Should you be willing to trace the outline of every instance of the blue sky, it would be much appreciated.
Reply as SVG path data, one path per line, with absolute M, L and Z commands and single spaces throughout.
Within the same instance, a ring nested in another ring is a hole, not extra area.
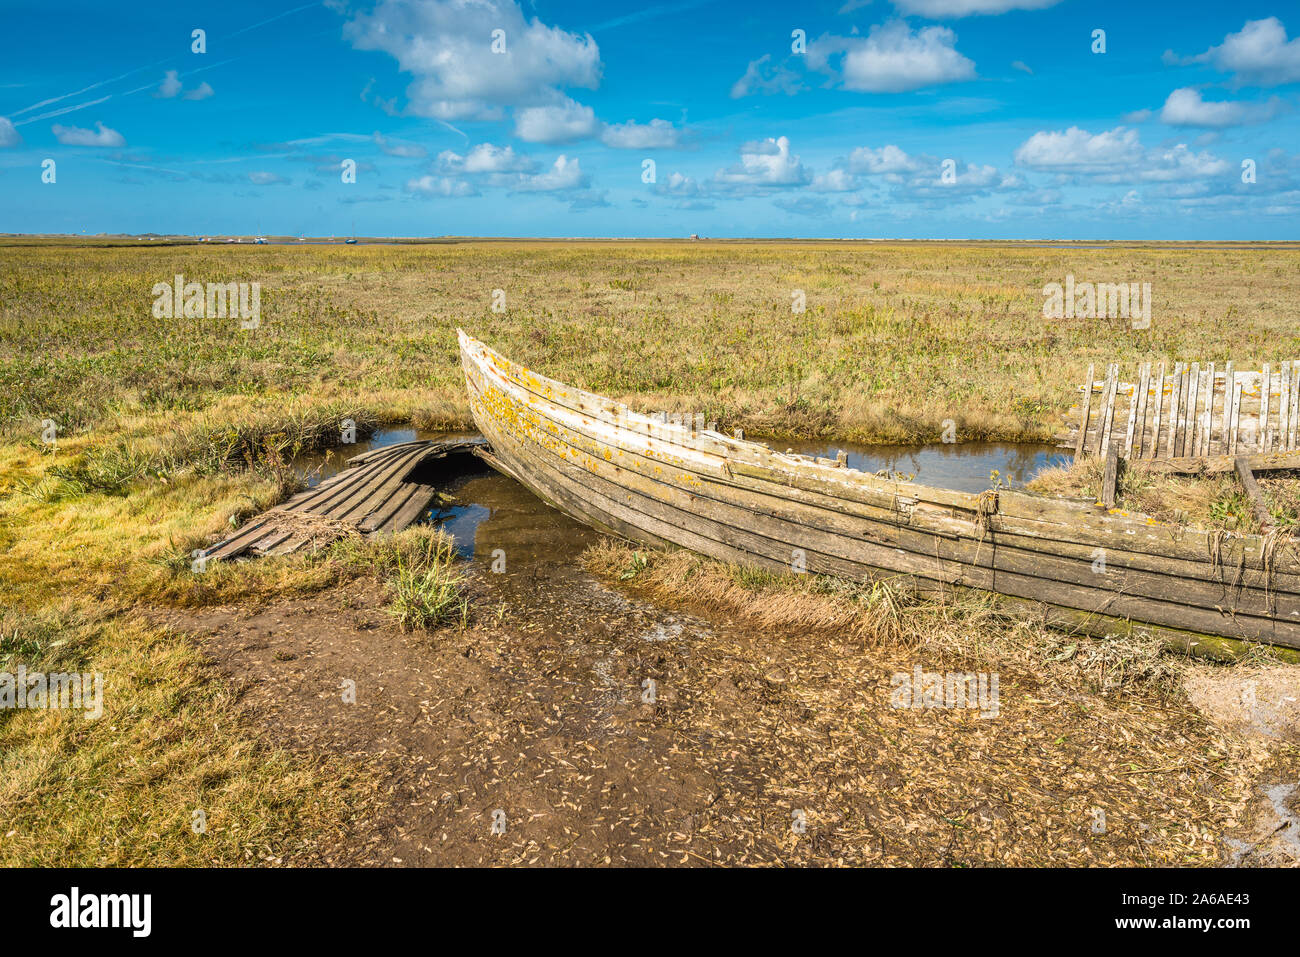
M 1298 239 L 1300 231 L 1300 4 L 1278 2 L 1111 2 L 1103 0 L 837 0 L 801 4 L 696 0 L 648 4 L 547 0 L 330 0 L 225 3 L 0 4 L 0 232 L 308 234 L 547 236 L 816 236 L 948 238 Z M 41 182 L 44 161 L 54 160 L 54 183 Z M 206 52 L 193 52 L 195 29 L 204 30 Z M 356 163 L 356 182 L 343 182 L 345 160 Z M 1105 52 L 1093 52 L 1095 30 L 1105 30 Z

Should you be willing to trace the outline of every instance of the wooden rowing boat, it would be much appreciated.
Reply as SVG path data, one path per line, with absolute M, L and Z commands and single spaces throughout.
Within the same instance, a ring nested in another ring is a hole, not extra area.
M 568 386 L 513 363 L 461 331 L 460 350 L 473 417 L 490 445 L 482 457 L 560 510 L 600 530 L 644 544 L 683 547 L 718 559 L 775 570 L 816 572 L 853 580 L 897 579 L 926 594 L 973 588 L 996 595 L 998 604 L 1016 614 L 1029 613 L 1052 625 L 1096 635 L 1147 633 L 1185 649 L 1213 655 L 1237 654 L 1247 641 L 1300 650 L 1300 550 L 1290 536 L 1236 534 L 1174 525 L 1125 511 L 1004 489 L 972 494 L 888 479 L 845 467 L 837 461 L 774 451 L 759 443 L 660 421 L 601 396 Z

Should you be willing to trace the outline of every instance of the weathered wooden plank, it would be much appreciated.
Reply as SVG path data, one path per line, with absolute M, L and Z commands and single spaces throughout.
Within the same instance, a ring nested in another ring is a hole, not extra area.
M 1133 385 L 1127 419 L 1123 456 L 1127 458 L 1131 456 L 1132 451 L 1138 400 L 1139 385 Z
M 363 466 L 357 470 L 351 482 L 344 485 L 340 483 L 339 490 L 312 504 L 310 510 L 299 508 L 294 511 L 304 511 L 338 520 L 344 519 L 356 512 L 364 504 L 373 500 L 378 490 L 391 491 L 424 457 L 425 451 L 419 448 L 406 450 Z M 365 512 L 361 512 L 356 517 L 364 517 Z M 352 470 L 339 474 L 348 475 Z
M 1264 363 L 1261 378 L 1261 403 L 1259 435 L 1260 439 L 1258 451 L 1262 453 L 1270 450 L 1272 431 L 1270 419 L 1271 384 L 1272 380 L 1269 363 Z
M 1199 385 L 1201 372 L 1199 362 L 1193 362 L 1190 367 L 1189 378 L 1187 410 L 1186 416 L 1187 420 L 1186 433 L 1184 437 L 1184 454 L 1196 454 L 1197 445 L 1199 438 L 1197 431 L 1199 420 L 1198 403 Z
M 1204 392 L 1205 396 L 1204 407 L 1201 420 L 1201 438 L 1195 454 L 1203 456 L 1208 455 L 1213 433 L 1213 418 L 1215 397 L 1216 367 L 1215 362 L 1209 362 L 1207 366 L 1207 372 Z
M 1098 454 L 1104 457 L 1109 452 L 1114 406 L 1118 384 L 1118 364 L 1112 364 L 1108 367 L 1102 405 L 1099 410 L 1099 427 L 1102 431 L 1099 437 Z
M 1287 448 L 1289 451 L 1297 449 L 1298 440 L 1300 440 L 1300 362 L 1292 361 L 1292 383 L 1290 393 L 1290 409 L 1288 426 L 1289 430 L 1289 439 Z
M 1118 467 L 1118 448 L 1112 447 L 1106 456 L 1102 482 L 1101 502 L 1108 508 L 1115 508 L 1117 493 Z
M 1230 423 L 1228 455 L 1236 456 L 1238 449 L 1239 416 L 1243 384 L 1234 377 L 1230 382 L 1230 389 L 1229 393 L 1232 397 L 1232 411 Z
M 1086 440 L 1089 424 L 1089 418 L 1092 394 L 1094 386 L 1094 365 L 1089 363 L 1084 388 L 1084 396 L 1080 421 L 1079 434 L 1077 438 L 1074 456 L 1076 461 L 1086 452 Z
M 1220 474 L 1233 471 L 1235 457 L 1224 455 L 1212 455 L 1205 457 L 1191 457 L 1168 459 L 1142 463 L 1144 469 L 1156 473 L 1189 474 Z M 1266 453 L 1256 453 L 1247 455 L 1253 471 L 1300 470 L 1300 452 L 1288 452 L 1274 451 Z
M 1277 450 L 1282 451 L 1289 451 L 1288 442 L 1290 411 L 1291 362 L 1285 361 L 1281 363 L 1280 382 L 1280 394 L 1278 416 L 1278 429 Z
M 1169 439 L 1166 451 L 1166 457 L 1176 457 L 1178 453 L 1181 419 L 1181 408 L 1182 402 L 1181 395 L 1183 386 L 1182 363 L 1175 362 L 1172 378 L 1171 389 L 1171 400 L 1168 431 Z
M 1146 433 L 1146 422 L 1149 402 L 1151 363 L 1147 362 L 1142 364 L 1139 377 L 1139 388 L 1140 399 L 1136 413 L 1137 422 L 1133 448 L 1130 454 L 1131 458 L 1142 459 L 1144 441 Z
M 211 560 L 225 560 L 249 552 L 260 554 L 288 554 L 321 537 L 332 535 L 331 524 L 355 528 L 363 534 L 398 530 L 417 518 L 435 493 L 430 486 L 406 481 L 408 476 L 428 458 L 443 458 L 450 453 L 475 451 L 484 445 L 482 438 L 438 442 L 419 440 L 378 449 L 353 457 L 354 465 L 323 481 L 317 487 L 298 494 L 254 520 L 231 537 L 210 547 L 205 554 Z
M 1235 471 L 1242 486 L 1251 502 L 1256 518 L 1262 529 L 1268 529 L 1272 524 L 1271 515 L 1246 456 L 1239 456 L 1234 459 Z
M 390 534 L 406 527 L 416 520 L 428 510 L 430 503 L 436 494 L 436 490 L 429 486 L 409 482 L 409 493 L 404 504 L 386 521 L 376 526 L 377 531 L 383 534 Z
M 1153 459 L 1158 458 L 1161 434 L 1161 412 L 1164 400 L 1166 364 L 1161 362 L 1159 368 L 1159 373 L 1155 385 L 1155 405 L 1152 428 L 1152 440 L 1149 458 Z

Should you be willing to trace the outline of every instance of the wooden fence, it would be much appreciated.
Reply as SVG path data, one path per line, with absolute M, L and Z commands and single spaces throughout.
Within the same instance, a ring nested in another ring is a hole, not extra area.
M 1073 448 L 1076 457 L 1094 455 L 1105 457 L 1113 447 L 1119 458 L 1161 460 L 1202 459 L 1296 451 L 1300 446 L 1300 362 L 1286 362 L 1276 369 L 1266 364 L 1261 371 L 1238 371 L 1230 361 L 1220 368 L 1214 363 L 1174 363 L 1171 371 L 1165 363 L 1144 363 L 1137 370 L 1137 383 L 1120 382 L 1120 364 L 1108 364 L 1104 379 L 1097 380 L 1095 366 L 1090 365 L 1085 383 L 1080 387 L 1081 405 L 1071 408 L 1069 434 L 1062 437 L 1064 447 Z

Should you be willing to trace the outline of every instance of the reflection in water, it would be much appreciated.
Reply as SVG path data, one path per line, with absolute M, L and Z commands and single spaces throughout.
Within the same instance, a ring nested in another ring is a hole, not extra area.
M 446 529 L 454 538 L 460 555 L 490 565 L 498 548 L 506 553 L 510 569 L 574 563 L 582 550 L 599 536 L 594 531 L 548 506 L 514 480 L 498 474 L 473 455 L 454 455 L 445 460 L 445 475 L 437 484 L 443 496 L 421 519 Z M 983 443 L 919 446 L 854 444 L 773 440 L 769 444 L 780 452 L 787 449 L 833 459 L 838 448 L 848 452 L 848 466 L 871 474 L 884 470 L 914 475 L 917 482 L 976 493 L 991 486 L 990 472 L 997 470 L 1003 482 L 1021 486 L 1046 466 L 1057 464 L 1063 453 L 1052 445 Z M 443 440 L 470 437 L 473 433 L 430 433 L 407 429 L 378 430 L 364 441 L 334 449 L 330 454 L 306 454 L 295 460 L 295 466 L 312 486 L 344 469 L 347 459 L 367 451 L 417 439 Z
M 543 564 L 575 561 L 583 550 L 598 538 L 597 533 L 544 503 L 523 486 L 511 479 L 487 468 L 479 459 L 473 459 L 484 471 L 470 472 L 457 476 L 440 489 L 455 500 L 432 508 L 423 519 L 446 529 L 453 537 L 462 556 L 490 564 L 497 549 L 505 553 L 509 570 Z
M 979 492 L 992 487 L 991 473 L 996 469 L 1003 484 L 1022 486 L 1045 468 L 1067 462 L 1064 451 L 1052 445 L 1016 443 L 977 443 L 922 445 L 863 445 L 817 441 L 795 441 L 773 440 L 767 443 L 779 452 L 791 447 L 795 452 L 834 459 L 837 449 L 847 452 L 848 467 L 872 474 L 883 470 L 913 475 L 916 482 L 960 491 Z

